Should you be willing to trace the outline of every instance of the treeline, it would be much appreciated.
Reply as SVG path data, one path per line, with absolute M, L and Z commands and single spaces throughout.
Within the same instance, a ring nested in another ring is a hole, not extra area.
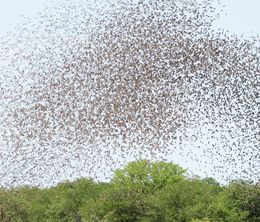
M 211 178 L 202 179 L 198 178 L 188 178 L 184 169 L 177 165 L 163 162 L 150 162 L 146 160 L 139 160 L 141 161 L 131 162 L 123 169 L 115 171 L 114 176 L 109 183 L 98 183 L 88 179 L 81 179 L 74 182 L 66 182 L 59 184 L 55 187 L 44 189 L 30 187 L 26 187 L 11 189 L 0 189 L 0 222 L 18 222 L 22 221 L 35 222 L 56 222 L 54 221 L 71 222 L 113 221 L 126 222 L 138 221 L 147 222 L 238 222 L 260 222 L 260 184 L 254 184 L 244 181 L 235 181 L 226 186 L 221 186 L 218 182 Z

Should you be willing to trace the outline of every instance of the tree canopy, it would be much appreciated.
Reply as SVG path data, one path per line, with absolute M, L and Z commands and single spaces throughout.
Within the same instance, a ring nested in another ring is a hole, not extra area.
M 212 178 L 187 177 L 183 168 L 176 164 L 164 162 L 153 162 L 146 160 L 140 160 L 135 162 L 131 162 L 122 169 L 119 169 L 114 172 L 114 176 L 110 182 L 104 183 L 95 182 L 89 179 L 80 179 L 73 182 L 63 182 L 54 187 L 43 189 L 32 187 L 23 187 L 9 190 L 3 189 L 0 190 L 0 220 L 4 222 L 47 221 L 79 222 L 110 221 L 133 222 L 137 221 L 156 222 L 258 222 L 260 219 L 260 188 L 259 184 L 255 184 L 240 180 L 231 182 L 227 185 L 221 185 Z

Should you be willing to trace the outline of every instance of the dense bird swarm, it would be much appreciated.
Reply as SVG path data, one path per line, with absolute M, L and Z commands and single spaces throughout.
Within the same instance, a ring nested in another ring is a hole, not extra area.
M 112 169 L 120 162 L 139 157 L 161 158 L 170 154 L 179 141 L 185 150 L 185 141 L 193 141 L 196 147 L 196 141 L 204 140 L 203 151 L 204 159 L 211 160 L 214 165 L 213 170 L 223 172 L 228 166 L 231 175 L 259 180 L 260 173 L 259 128 L 259 108 L 260 76 L 258 39 L 243 40 L 239 37 L 210 31 L 212 23 L 218 16 L 211 1 L 198 2 L 191 0 L 152 0 L 142 1 L 113 0 L 105 1 L 64 2 L 47 9 L 32 20 L 23 23 L 1 40 L 0 113 L 0 135 L 1 139 L 0 168 L 1 186 L 15 186 L 23 184 L 38 185 L 49 185 L 64 179 L 73 179 L 83 176 L 102 178 L 102 168 Z M 189 155 L 196 157 L 196 149 L 189 151 Z M 181 135 L 181 140 L 176 135 Z

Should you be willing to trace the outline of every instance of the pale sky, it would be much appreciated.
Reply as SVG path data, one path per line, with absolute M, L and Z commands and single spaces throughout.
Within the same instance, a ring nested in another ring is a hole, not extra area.
M 243 34 L 247 35 L 254 34 L 260 34 L 260 15 L 259 11 L 260 7 L 260 1 L 258 0 L 221 0 L 222 4 L 226 5 L 225 9 L 224 10 L 225 15 L 218 21 L 216 23 L 216 27 L 222 28 L 231 32 L 232 33 Z
M 243 34 L 244 32 L 246 36 L 253 34 L 260 34 L 260 15 L 259 11 L 260 7 L 260 0 L 220 0 L 222 4 L 226 5 L 224 12 L 226 15 L 221 18 L 215 25 L 218 28 L 222 28 L 232 33 Z M 16 25 L 21 21 L 22 15 L 26 17 L 32 17 L 37 15 L 37 12 L 39 12 L 43 9 L 45 5 L 49 6 L 51 2 L 57 2 L 53 0 L 0 0 L 0 35 L 10 29 L 10 25 Z M 66 0 L 57 0 L 61 2 Z
M 220 0 L 222 4 L 227 5 L 225 6 L 222 18 L 214 24 L 215 28 L 223 29 L 229 31 L 229 33 L 244 34 L 248 36 L 257 34 L 260 35 L 260 15 L 259 11 L 260 7 L 260 0 Z M 0 0 L 0 37 L 4 35 L 6 31 L 11 30 L 13 26 L 19 25 L 23 18 L 22 16 L 32 18 L 38 15 L 36 14 L 45 8 L 43 7 L 50 5 L 51 2 L 56 2 L 55 0 Z M 181 156 L 177 155 L 173 158 L 169 158 L 177 163 L 186 168 L 192 168 L 192 166 L 196 167 L 196 163 L 189 160 L 187 164 L 185 154 Z M 58 0 L 57 2 L 62 2 L 67 0 Z M 198 145 L 202 144 L 202 148 L 204 146 L 203 141 Z M 198 154 L 203 151 L 197 150 Z M 192 144 L 196 145 L 193 141 Z M 206 165 L 208 163 L 204 161 Z M 209 167 L 209 165 L 204 167 Z
M 22 16 L 30 17 L 38 15 L 37 14 L 37 12 L 39 12 L 43 9 L 45 5 L 47 5 L 52 1 L 48 0 L 7 0 L 9 1 L 4 0 L 0 0 L 0 34 L 1 34 L 10 29 L 10 24 L 11 26 L 19 24 L 22 18 Z

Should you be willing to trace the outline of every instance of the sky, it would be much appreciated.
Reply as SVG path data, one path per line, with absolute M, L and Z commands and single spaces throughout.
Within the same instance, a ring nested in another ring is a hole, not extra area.
M 221 3 L 225 5 L 226 6 L 224 10 L 225 15 L 218 21 L 215 24 L 216 27 L 225 29 L 232 33 L 243 34 L 247 35 L 248 36 L 252 34 L 260 34 L 260 15 L 259 11 L 260 5 L 260 1 L 258 0 L 221 0 Z
M 45 5 L 47 5 L 52 1 L 48 0 L 10 0 L 8 1 L 4 0 L 0 0 L 0 34 L 1 34 L 11 29 L 9 28 L 18 24 L 20 24 L 19 23 L 23 17 L 23 16 L 28 17 L 32 17 L 37 15 L 37 12 L 39 12 L 43 9 Z
M 224 11 L 222 16 L 219 20 L 214 23 L 214 29 L 224 29 L 230 33 L 243 34 L 247 37 L 251 35 L 260 35 L 260 15 L 259 11 L 260 7 L 260 0 L 220 0 L 221 4 L 225 5 Z M 23 20 L 23 16 L 28 18 L 32 18 L 37 15 L 37 13 L 44 9 L 44 7 L 49 5 L 55 0 L 10 0 L 8 1 L 4 0 L 0 0 L 0 37 L 17 25 Z M 176 154 L 173 158 L 169 159 L 174 162 L 178 162 L 181 166 L 186 167 L 194 166 L 195 169 L 196 165 L 196 161 L 189 160 L 185 159 L 186 154 L 178 155 Z M 199 141 L 198 147 L 206 141 Z M 66 1 L 64 0 L 59 0 L 59 2 Z M 198 153 L 203 151 L 202 150 L 198 150 Z M 194 141 L 190 142 L 194 144 Z M 205 164 L 207 163 L 205 160 Z
M 224 13 L 225 15 L 220 18 L 215 24 L 215 28 L 222 28 L 232 33 L 243 34 L 249 36 L 252 34 L 260 34 L 260 15 L 259 11 L 260 5 L 260 0 L 220 0 L 221 4 L 225 4 Z M 37 12 L 39 12 L 46 6 L 51 5 L 49 4 L 55 0 L 0 0 L 0 35 L 4 33 L 9 30 L 13 26 L 19 24 L 23 16 L 28 17 L 32 17 L 37 15 Z M 65 0 L 58 0 L 61 2 Z

